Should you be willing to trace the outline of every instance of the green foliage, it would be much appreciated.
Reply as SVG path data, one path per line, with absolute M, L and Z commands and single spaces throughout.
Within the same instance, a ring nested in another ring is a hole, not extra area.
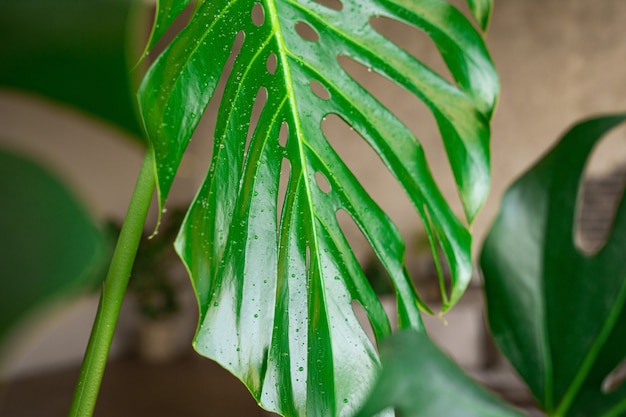
M 2 289 L 0 293 L 0 345 L 22 319 L 42 305 L 72 295 L 88 287 L 94 287 L 101 279 L 98 268 L 102 268 L 106 253 L 106 242 L 103 234 L 94 223 L 83 206 L 61 181 L 39 165 L 23 157 L 0 150 L 0 193 L 2 200 L 0 207 L 0 236 L 1 240 L 0 261 L 2 268 Z
M 492 0 L 467 0 L 471 10 L 483 31 L 486 31 L 490 20 L 493 8 L 493 4 Z
M 72 106 L 76 109 L 114 124 L 139 138 L 144 136 L 137 116 L 133 93 L 136 83 L 128 65 L 129 46 L 132 33 L 128 29 L 129 22 L 136 23 L 131 17 L 135 11 L 132 0 L 26 0 L 0 2 L 0 60 L 0 86 L 33 93 Z
M 391 337 L 382 344 L 381 349 L 382 372 L 369 399 L 356 417 L 372 416 L 389 407 L 393 407 L 404 417 L 428 417 L 435 416 L 458 417 L 518 417 L 523 416 L 474 381 L 436 346 L 425 333 L 407 330 Z
M 469 225 L 484 201 L 489 184 L 489 123 L 497 94 L 497 79 L 481 36 L 459 12 L 443 0 L 300 0 L 197 1 L 190 23 L 156 61 L 141 87 L 139 106 L 152 144 L 140 177 L 127 224 L 108 279 L 71 413 L 88 416 L 92 412 L 119 308 L 152 193 L 154 168 L 163 205 L 186 147 L 220 80 L 226 85 L 217 117 L 212 164 L 177 239 L 177 248 L 190 272 L 200 307 L 200 323 L 194 345 L 200 353 L 215 359 L 244 381 L 263 407 L 288 415 L 353 415 L 373 389 L 372 395 L 358 415 L 391 414 L 392 406 L 405 416 L 516 416 L 520 415 L 474 383 L 421 332 L 420 302 L 404 264 L 404 243 L 392 222 L 368 195 L 327 141 L 320 126 L 325 116 L 336 113 L 376 151 L 422 215 L 436 260 L 441 250 L 452 271 L 451 289 L 441 285 L 444 311 L 458 301 L 471 275 Z M 589 152 L 605 132 L 626 119 L 626 114 L 590 120 L 579 125 L 510 189 L 482 252 L 490 325 L 497 341 L 549 416 L 626 415 L 626 385 L 608 382 L 607 376 L 623 363 L 626 344 L 621 331 L 626 324 L 625 299 L 626 196 L 622 196 L 611 235 L 600 252 L 585 255 L 575 246 L 573 234 L 580 181 Z M 125 1 L 16 1 L 0 5 L 0 35 L 12 41 L 0 44 L 0 84 L 32 91 L 75 106 L 141 135 L 127 92 L 131 85 L 124 49 L 129 3 Z M 0 259 L 7 280 L 0 296 L 0 339 L 34 306 L 94 281 L 92 270 L 102 257 L 103 237 L 70 193 L 52 175 L 19 157 L 0 152 L 0 236 L 4 243 Z M 417 138 L 341 67 L 336 58 L 343 55 L 390 79 L 426 103 L 438 124 L 466 214 L 458 219 L 438 191 Z M 391 335 L 389 321 L 353 255 L 336 217 L 338 211 L 347 212 L 363 232 L 392 280 L 398 300 L 400 333 L 381 344 L 382 365 L 352 312 L 353 302 L 364 306 L 378 341 Z M 433 40 L 454 79 L 452 85 L 373 29 L 369 22 L 378 17 L 390 18 L 423 30 Z M 147 50 L 152 49 L 191 0 L 163 0 L 159 5 Z M 467 0 L 481 30 L 487 29 L 492 9 L 491 0 Z M 252 109 L 259 96 L 267 96 L 258 124 L 252 124 Z M 162 242 L 155 241 L 147 256 L 149 264 L 162 252 Z M 300 36 L 302 25 L 314 35 Z M 242 39 L 240 51 L 232 48 Z
M 346 56 L 399 84 L 429 106 L 439 126 L 469 223 L 484 201 L 489 184 L 489 123 L 498 90 L 497 78 L 482 39 L 465 17 L 443 0 L 408 1 L 364 0 L 335 2 L 268 0 L 262 1 L 214 1 L 201 3 L 191 20 L 150 69 L 139 91 L 140 108 L 154 153 L 161 205 L 165 200 L 186 147 L 221 78 L 227 83 L 217 115 L 213 157 L 208 176 L 192 205 L 178 239 L 177 248 L 189 270 L 200 306 L 200 324 L 194 344 L 199 352 L 218 361 L 245 382 L 254 396 L 267 408 L 288 415 L 350 415 L 362 401 L 379 366 L 376 352 L 356 320 L 351 303 L 356 301 L 366 309 L 378 340 L 390 333 L 390 324 L 377 298 L 367 282 L 338 223 L 337 211 L 346 211 L 363 232 L 396 286 L 400 327 L 421 329 L 418 298 L 404 264 L 404 244 L 395 226 L 363 188 L 329 144 L 320 127 L 325 116 L 336 113 L 375 150 L 409 196 L 424 221 L 435 255 L 441 249 L 452 271 L 451 289 L 441 284 L 445 311 L 462 295 L 471 275 L 471 234 L 446 203 L 432 177 L 422 148 L 411 132 L 338 64 L 337 56 Z M 373 29 L 369 21 L 383 16 L 417 27 L 431 37 L 457 83 L 451 84 Z M 251 113 L 257 94 L 267 95 L 258 124 L 251 126 Z M 244 34 L 241 48 L 236 54 L 232 49 L 240 32 Z M 297 26 L 306 26 L 314 35 L 302 37 Z M 225 70 L 230 55 L 235 55 L 232 71 Z M 156 16 L 159 23 L 172 20 Z M 281 170 L 290 171 L 282 180 Z M 158 13 L 170 13 L 161 6 Z
M 502 203 L 501 211 L 487 238 L 482 252 L 481 263 L 484 274 L 490 326 L 497 344 L 529 386 L 536 400 L 550 416 L 626 416 L 626 384 L 606 385 L 605 378 L 624 360 L 626 315 L 624 307 L 626 296 L 626 194 L 622 195 L 608 240 L 596 254 L 584 254 L 574 243 L 577 204 L 581 180 L 587 159 L 600 138 L 609 130 L 626 119 L 625 114 L 588 120 L 572 128 L 552 150 L 509 189 Z

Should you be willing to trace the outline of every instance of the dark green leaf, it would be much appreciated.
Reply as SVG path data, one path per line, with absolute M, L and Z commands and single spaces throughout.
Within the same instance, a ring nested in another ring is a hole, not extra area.
M 337 113 L 375 150 L 406 191 L 423 219 L 435 251 L 441 247 L 453 273 L 450 294 L 443 290 L 444 310 L 458 300 L 471 276 L 471 234 L 446 203 L 432 177 L 419 142 L 407 128 L 339 65 L 337 56 L 347 56 L 394 81 L 428 104 L 439 125 L 467 216 L 471 222 L 485 198 L 489 183 L 489 122 L 498 88 L 496 75 L 480 35 L 459 11 L 443 1 L 341 1 L 341 11 L 313 1 L 257 1 L 215 1 L 202 3 L 190 23 L 155 62 L 140 89 L 140 106 L 156 157 L 160 199 L 163 204 L 187 144 L 220 79 L 227 79 L 217 118 L 213 157 L 208 175 L 188 215 L 176 245 L 191 273 L 200 304 L 201 324 L 194 344 L 198 351 L 217 360 L 246 383 L 255 397 L 266 407 L 289 415 L 348 415 L 362 401 L 379 366 L 375 350 L 359 326 L 352 309 L 353 300 L 365 306 L 378 339 L 390 333 L 389 321 L 355 258 L 337 221 L 337 211 L 346 211 L 363 232 L 392 279 L 398 296 L 400 327 L 421 328 L 417 297 L 404 264 L 404 244 L 395 226 L 362 187 L 327 141 L 320 126 L 324 117 Z M 457 84 L 451 84 L 374 30 L 369 21 L 380 15 L 420 28 L 433 39 Z M 259 91 L 268 95 L 257 125 L 250 127 L 253 104 Z M 230 72 L 224 69 L 239 33 L 243 33 L 243 43 Z M 317 40 L 306 40 L 296 32 L 297 22 L 315 32 Z M 326 91 L 318 96 L 311 88 L 313 80 Z M 330 185 L 328 192 L 315 179 L 321 177 Z M 287 188 L 284 198 L 279 193 L 281 180 Z M 280 179 L 281 168 L 289 168 L 289 175 Z M 268 69 L 268 60 L 275 60 L 275 69 Z
M 489 392 L 469 377 L 429 339 L 425 333 L 408 330 L 391 337 L 382 344 L 381 349 L 382 372 L 369 399 L 357 417 L 368 417 L 393 406 L 403 417 L 430 417 L 434 416 L 457 417 L 518 417 L 522 415 Z
M 3 288 L 0 292 L 0 343 L 25 316 L 44 303 L 59 299 L 62 295 L 66 295 L 95 284 L 102 277 L 98 273 L 105 254 L 105 239 L 83 207 L 61 182 L 44 169 L 29 160 L 0 150 L 0 193 L 2 200 L 0 207 L 0 260 Z
M 490 325 L 497 343 L 529 386 L 537 400 L 551 416 L 625 416 L 626 385 L 622 385 L 609 393 L 603 393 L 602 381 L 626 357 L 626 313 L 623 308 L 626 294 L 626 197 L 622 196 L 611 234 L 603 248 L 595 254 L 585 254 L 573 243 L 580 184 L 586 162 L 594 146 L 607 131 L 626 119 L 626 114 L 589 120 L 576 126 L 566 134 L 559 144 L 510 188 L 503 199 L 501 211 L 486 240 L 481 259 L 485 280 Z
M 134 135 L 143 136 L 133 97 L 134 85 L 127 58 L 129 39 L 128 23 L 131 12 L 132 0 L 21 0 L 0 2 L 0 63 L 0 86 L 14 88 L 38 94 L 70 105 L 82 111 L 116 124 Z

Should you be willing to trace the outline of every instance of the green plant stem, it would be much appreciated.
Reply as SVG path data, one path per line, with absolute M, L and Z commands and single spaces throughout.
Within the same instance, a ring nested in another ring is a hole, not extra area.
M 122 303 L 151 202 L 155 186 L 154 169 L 154 157 L 152 151 L 148 151 L 142 165 L 106 278 L 103 284 L 98 310 L 83 361 L 79 378 L 74 394 L 69 414 L 72 417 L 87 417 L 92 416 L 94 410 Z

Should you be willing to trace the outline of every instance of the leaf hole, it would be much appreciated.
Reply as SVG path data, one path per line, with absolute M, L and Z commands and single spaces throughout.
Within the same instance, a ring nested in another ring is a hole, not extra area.
M 374 256 L 374 252 L 369 242 L 350 214 L 344 209 L 339 209 L 336 213 L 336 217 L 339 225 L 355 256 L 362 268 L 371 257 Z
M 352 301 L 352 309 L 361 327 L 362 327 L 371 343 L 376 347 L 376 340 L 374 332 L 368 315 L 366 311 L 360 302 L 356 301 Z
M 624 359 L 605 377 L 602 383 L 601 389 L 604 394 L 608 394 L 614 391 L 623 385 L 624 381 L 626 381 L 626 359 Z
M 277 68 L 277 58 L 275 53 L 271 53 L 268 57 L 266 62 L 266 66 L 267 70 L 270 74 L 274 74 Z
M 329 182 L 327 178 L 322 172 L 318 171 L 315 175 L 316 182 L 321 191 L 325 193 L 329 193 L 331 191 L 331 187 Z
M 376 203 L 392 220 L 398 227 L 406 241 L 423 230 L 419 215 L 400 184 L 384 163 L 382 159 L 368 143 L 355 130 L 336 114 L 328 114 L 321 123 L 322 130 L 332 148 L 339 156 L 369 195 Z M 364 261 L 372 252 L 367 250 L 363 250 L 359 244 L 359 253 L 355 252 L 360 261 Z
M 281 162 L 280 173 L 277 195 L 277 207 L 282 207 L 283 209 L 276 211 L 277 215 L 277 233 L 279 236 L 280 232 L 281 218 L 283 215 L 284 204 L 288 188 L 291 175 L 291 165 L 289 159 L 283 158 Z
M 305 254 L 305 270 L 308 271 L 309 271 L 310 265 L 311 254 L 310 253 L 310 248 L 307 243 Z
M 462 213 L 463 207 L 456 187 L 456 183 L 452 171 L 436 120 L 433 114 L 422 100 L 386 77 L 358 62 L 348 57 L 340 55 L 338 61 L 342 68 L 358 83 L 365 88 L 406 127 L 411 131 L 425 152 L 431 172 L 445 198 L 455 212 Z
M 302 21 L 298 21 L 295 26 L 295 29 L 298 35 L 303 39 L 309 41 L 317 42 L 320 38 L 318 33 L 312 26 L 307 23 Z
M 451 297 L 452 289 L 451 270 L 437 233 L 436 228 L 427 210 L 428 222 L 433 233 L 434 244 L 434 248 L 428 245 L 430 256 L 424 274 L 413 281 L 417 290 L 422 296 L 423 300 L 427 302 L 431 301 L 446 304 Z
M 259 2 L 255 3 L 252 9 L 251 14 L 252 21 L 254 25 L 259 26 L 263 25 L 263 24 L 265 20 L 265 12 L 263 7 Z
M 287 123 L 283 121 L 279 133 L 278 141 L 280 146 L 284 148 L 287 144 L 289 135 L 289 127 Z
M 326 87 L 322 84 L 316 80 L 311 80 L 310 83 L 310 87 L 313 93 L 318 97 L 323 100 L 327 100 L 330 99 L 330 94 Z
M 260 87 L 255 98 L 254 103 L 252 109 L 251 117 L 251 121 L 249 125 L 245 147 L 244 146 L 244 151 L 247 155 L 250 143 L 256 129 L 257 128 L 260 115 L 267 101 L 267 91 L 265 87 Z
M 378 257 L 373 255 L 366 261 L 363 270 L 368 281 L 377 295 L 390 295 L 394 294 L 394 287 L 388 272 Z
M 182 10 L 162 36 L 148 53 L 148 57 L 151 62 L 155 60 L 187 25 L 193 16 L 194 10 L 193 4 L 190 4 Z
M 235 61 L 241 50 L 244 40 L 244 33 L 240 30 L 233 41 L 230 53 L 223 70 L 219 75 L 213 96 L 210 100 L 198 127 L 194 137 L 199 137 L 207 135 L 211 135 L 215 132 L 217 116 L 221 107 L 228 78 L 229 78 Z M 212 166 L 212 157 L 215 152 L 227 146 L 221 138 L 216 136 L 215 142 L 203 140 L 192 140 L 189 145 L 189 149 L 185 154 L 184 158 L 191 158 L 195 175 L 206 175 L 206 168 Z
M 432 39 L 421 29 L 406 23 L 390 18 L 383 16 L 372 16 L 369 21 L 371 27 L 377 32 L 395 44 L 409 54 L 433 70 L 450 83 L 455 84 L 455 81 L 450 72 L 449 69 Z
M 365 278 L 378 296 L 392 327 L 397 329 L 397 322 L 395 292 L 389 275 L 362 231 L 353 218 L 345 209 L 339 209 L 336 213 L 336 218 L 347 241 L 355 256 L 359 262 Z M 352 305 L 358 319 L 371 341 L 376 345 L 376 343 L 372 324 L 361 302 L 355 301 Z M 383 272 L 377 277 L 371 275 L 372 270 L 369 266 L 375 261 L 380 269 L 378 272 Z
M 343 4 L 341 1 L 337 0 L 313 0 L 317 3 L 334 10 L 341 11 L 343 8 Z
M 617 210 L 620 199 L 626 188 L 626 128 L 620 127 L 608 133 L 593 150 L 584 170 L 583 179 L 576 210 L 576 227 L 574 233 L 574 240 L 579 250 L 588 255 L 596 253 L 604 246 L 609 236 Z

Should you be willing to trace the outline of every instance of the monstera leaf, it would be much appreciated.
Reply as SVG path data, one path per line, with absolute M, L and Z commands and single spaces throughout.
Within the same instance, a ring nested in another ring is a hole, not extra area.
M 489 320 L 496 342 L 525 380 L 538 402 L 550 416 L 626 416 L 626 386 L 607 378 L 623 361 L 626 351 L 626 312 L 624 308 L 626 293 L 626 194 L 622 196 L 609 238 L 603 247 L 595 254 L 584 254 L 574 243 L 577 204 L 581 180 L 586 162 L 593 148 L 604 133 L 626 119 L 626 114 L 589 120 L 574 127 L 559 144 L 510 188 L 503 199 L 501 211 L 486 240 L 481 259 L 485 280 Z
M 393 336 L 384 342 L 381 347 L 382 372 L 369 399 L 357 417 L 368 417 L 392 406 L 404 417 L 430 417 L 435 416 L 458 417 L 519 417 L 523 415 L 489 392 L 465 374 L 463 370 L 441 351 L 429 338 L 426 334 L 409 329 Z
M 245 1 L 202 1 L 191 20 L 149 70 L 139 92 L 140 107 L 155 156 L 160 201 L 163 205 L 187 144 L 221 78 L 226 81 L 217 116 L 212 163 L 178 237 L 177 248 L 189 270 L 200 306 L 200 323 L 194 344 L 199 353 L 215 359 L 241 379 L 264 407 L 288 415 L 350 415 L 363 400 L 379 366 L 376 352 L 361 328 L 352 309 L 354 301 L 366 309 L 377 340 L 390 333 L 390 323 L 355 258 L 337 220 L 338 210 L 349 214 L 362 231 L 392 279 L 397 295 L 400 327 L 421 329 L 419 301 L 404 263 L 405 247 L 398 230 L 341 160 L 324 135 L 320 126 L 326 115 L 337 114 L 375 150 L 409 196 L 424 221 L 435 254 L 441 249 L 451 269 L 451 288 L 441 287 L 445 310 L 457 301 L 469 281 L 471 237 L 465 222 L 456 217 L 441 194 L 429 170 L 423 148 L 411 132 L 340 66 L 338 56 L 347 56 L 395 82 L 427 104 L 438 123 L 468 220 L 472 221 L 484 200 L 489 184 L 489 123 L 497 93 L 497 78 L 480 34 L 458 10 L 441 0 L 349 0 L 328 2 L 281 0 Z M 456 83 L 450 83 L 375 30 L 369 22 L 377 17 L 389 18 L 421 29 L 432 38 Z M 260 91 L 267 97 L 256 125 L 251 126 L 252 108 Z M 238 35 L 243 34 L 241 48 L 233 51 Z M 303 27 L 310 35 L 300 36 Z

